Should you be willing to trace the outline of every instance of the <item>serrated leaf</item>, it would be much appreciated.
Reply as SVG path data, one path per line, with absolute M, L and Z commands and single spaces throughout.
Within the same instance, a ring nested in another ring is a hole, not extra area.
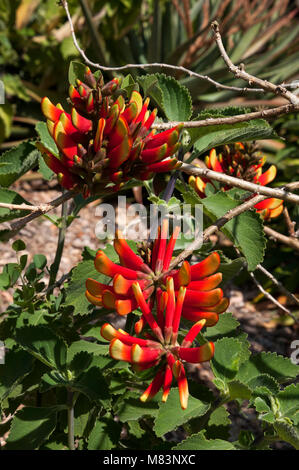
M 292 419 L 299 409 L 299 384 L 292 384 L 288 386 L 283 390 L 279 392 L 276 397 L 279 402 L 279 411 L 282 417 L 287 417 Z
M 233 380 L 228 383 L 228 388 L 231 400 L 235 400 L 236 399 L 249 400 L 251 396 L 251 389 L 246 385 L 237 380 Z
M 173 388 L 166 403 L 160 403 L 158 413 L 155 421 L 154 430 L 157 436 L 161 437 L 166 434 L 166 433 L 175 429 L 179 426 L 189 421 L 190 419 L 202 416 L 209 410 L 210 404 L 197 399 L 189 395 L 188 404 L 187 409 L 183 410 L 180 406 L 178 388 Z
M 121 425 L 113 420 L 112 415 L 110 418 L 106 417 L 101 418 L 100 421 L 97 421 L 96 424 L 91 433 L 88 442 L 88 450 L 109 450 L 115 448 L 119 442 L 121 429 Z
M 55 369 L 64 369 L 66 364 L 67 349 L 64 341 L 53 333 L 53 331 L 44 326 L 26 326 L 16 330 L 16 342 L 20 345 L 35 357 L 48 366 Z
M 82 352 L 86 352 L 90 354 L 97 355 L 107 355 L 109 351 L 109 342 L 105 345 L 100 345 L 96 343 L 83 340 L 79 340 L 72 343 L 68 349 L 67 358 L 67 362 L 70 363 L 73 359 L 75 355 Z
M 51 407 L 40 408 L 30 407 L 26 407 L 17 412 L 13 419 L 11 428 L 5 448 L 8 450 L 31 450 L 38 449 L 49 437 L 55 429 L 56 425 L 56 415 L 57 407 Z
M 109 404 L 109 390 L 106 382 L 104 378 L 102 373 L 102 369 L 101 358 L 94 357 L 88 368 L 76 378 L 72 381 L 71 385 L 72 389 L 80 392 L 85 394 L 91 401 L 100 401 L 107 408 Z
M 33 143 L 27 142 L 23 142 L 17 147 L 11 149 L 4 153 L 0 157 L 0 185 L 4 187 L 8 187 L 21 176 L 31 169 L 37 164 L 39 153 Z
M 229 435 L 229 431 L 231 423 L 227 409 L 223 405 L 214 410 L 209 419 L 206 429 L 205 437 L 208 439 L 227 439 L 228 441 Z
M 247 383 L 253 378 L 261 374 L 268 374 L 280 383 L 282 383 L 294 378 L 299 374 L 299 366 L 292 363 L 290 359 L 270 352 L 261 352 L 250 357 L 249 361 L 244 362 L 241 366 L 237 376 L 240 381 Z
M 239 369 L 240 365 L 242 361 L 242 343 L 238 340 L 234 338 L 223 338 L 216 341 L 215 344 L 215 351 L 214 356 L 211 362 L 211 366 L 214 373 L 216 377 L 221 379 L 226 382 L 231 381 L 236 375 Z
M 236 450 L 233 444 L 225 440 L 219 439 L 206 439 L 201 433 L 197 433 L 199 434 L 194 434 L 176 446 L 171 449 L 174 450 L 230 450 Z
M 257 264 L 262 262 L 266 245 L 266 240 L 263 229 L 263 222 L 260 216 L 253 210 L 241 214 L 225 224 L 221 229 L 226 236 L 233 241 L 236 246 L 242 251 L 246 259 L 249 270 L 254 270 Z M 178 180 L 176 184 L 177 189 L 182 193 L 185 203 L 193 205 L 203 205 L 204 212 L 211 218 L 213 222 L 217 219 L 222 217 L 226 212 L 240 205 L 240 200 L 234 199 L 235 192 L 232 190 L 224 192 L 220 191 L 202 200 L 190 185 L 184 185 Z
M 140 419 L 141 417 L 148 416 L 155 417 L 158 415 L 159 409 L 158 397 L 156 397 L 152 400 L 148 402 L 142 403 L 138 397 L 130 397 L 125 399 L 118 402 L 116 406 L 116 412 L 121 422 L 135 421 Z
M 60 387 L 66 387 L 70 385 L 70 381 L 59 371 L 55 370 L 51 370 L 50 372 L 43 374 L 40 384 L 40 392 L 43 393 L 51 389 L 51 388 Z
M 8 351 L 5 356 L 5 364 L 0 364 L 0 401 L 2 401 L 8 396 L 15 387 L 21 383 L 25 376 L 27 376 L 31 371 L 33 367 L 33 360 L 32 356 L 23 350 L 17 350 L 13 349 Z
M 196 128 L 188 130 L 191 138 L 191 144 L 194 144 L 195 150 L 193 157 L 187 161 L 192 162 L 192 159 L 213 148 L 222 145 L 242 141 L 249 141 L 257 139 L 265 139 L 272 138 L 277 135 L 267 121 L 260 119 L 256 119 L 251 121 L 232 124 L 216 125 Z M 235 107 L 229 107 L 221 109 L 211 110 L 204 111 L 193 120 L 200 120 L 212 118 L 222 118 L 239 114 L 243 114 L 249 111 L 243 108 Z
M 297 429 L 293 426 L 285 421 L 281 420 L 277 420 L 273 425 L 280 438 L 289 443 L 297 450 L 299 450 L 299 433 Z
M 262 397 L 257 397 L 254 402 L 254 405 L 256 409 L 259 413 L 263 413 L 265 412 L 267 413 L 271 411 L 271 409 L 264 399 L 260 398 Z
M 277 381 L 274 378 L 267 374 L 261 374 L 257 376 L 248 381 L 248 385 L 253 391 L 257 390 L 257 394 L 261 387 L 263 390 L 266 389 L 268 393 L 275 395 L 278 393 L 279 389 L 279 385 Z
M 227 222 L 221 230 L 234 242 L 235 246 L 241 250 L 245 257 L 247 262 L 248 268 L 251 271 L 255 269 L 257 265 L 263 261 L 266 244 L 266 240 L 263 229 L 263 223 L 261 217 L 254 211 L 247 211 Z M 219 193 L 200 200 L 208 212 L 211 216 L 213 221 L 220 218 L 227 212 L 241 204 L 229 196 L 229 192 L 217 192 Z
M 168 119 L 174 121 L 186 121 L 190 119 L 192 112 L 192 101 L 188 89 L 173 78 L 164 74 L 149 74 L 149 75 L 138 77 L 137 81 L 143 89 L 145 95 L 150 97 L 163 112 Z
M 73 269 L 71 279 L 66 290 L 66 297 L 65 304 L 70 305 L 74 307 L 74 315 L 86 315 L 92 306 L 85 296 L 86 287 L 85 283 L 88 277 L 92 278 L 102 283 L 107 284 L 112 280 L 108 277 L 101 274 L 94 268 L 94 259 L 88 259 L 81 262 Z M 108 245 L 104 251 L 107 256 L 114 262 L 120 262 L 117 254 L 111 245 Z

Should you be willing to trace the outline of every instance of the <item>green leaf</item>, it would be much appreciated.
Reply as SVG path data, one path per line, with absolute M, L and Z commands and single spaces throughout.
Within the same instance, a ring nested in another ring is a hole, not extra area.
M 41 143 L 54 155 L 58 156 L 59 155 L 59 151 L 54 140 L 49 133 L 46 122 L 41 121 L 36 124 L 35 129 L 40 138 Z M 42 160 L 44 159 L 41 156 Z M 51 171 L 50 169 L 47 170 Z
M 246 385 L 237 380 L 233 380 L 228 383 L 228 387 L 230 398 L 231 400 L 240 399 L 245 400 L 249 400 L 251 396 L 251 389 Z
M 261 374 L 257 376 L 248 381 L 247 385 L 249 386 L 251 390 L 256 391 L 256 393 L 262 392 L 262 390 L 266 389 L 267 393 L 272 393 L 270 394 L 275 395 L 278 393 L 279 389 L 279 384 L 274 378 L 267 374 Z
M 225 312 L 219 316 L 219 320 L 217 324 L 212 327 L 214 328 L 207 328 L 207 329 L 204 335 L 207 340 L 211 341 L 215 341 L 225 336 L 230 336 L 233 334 L 240 324 L 233 316 L 230 312 Z
M 62 339 L 57 336 L 48 328 L 44 326 L 29 326 L 27 327 L 23 327 L 16 330 L 16 342 L 20 344 L 25 349 L 35 357 L 45 364 L 52 368 L 59 369 L 65 369 L 67 350 L 66 345 Z
M 42 175 L 45 180 L 50 181 L 53 177 L 55 173 L 47 166 L 45 162 L 43 157 L 40 154 L 38 161 L 39 167 L 39 171 Z
M 225 263 L 221 262 L 217 272 L 221 272 L 223 276 L 222 277 L 222 283 L 226 283 L 229 280 L 235 277 L 239 274 L 246 264 L 245 258 L 241 257 L 240 257 Z
M 199 434 L 194 434 L 173 448 L 172 450 L 230 450 L 236 450 L 233 444 L 225 440 L 219 439 L 206 439 L 201 433 L 197 433 Z
M 157 417 L 159 410 L 159 404 L 157 396 L 152 400 L 148 402 L 142 403 L 139 397 L 132 397 L 122 399 L 116 404 L 116 408 L 115 410 L 121 422 L 135 421 L 145 416 Z
M 119 442 L 120 439 L 121 425 L 113 420 L 113 417 L 108 418 L 103 416 L 96 424 L 91 433 L 88 442 L 88 450 L 109 450 L 115 448 Z
M 44 269 L 47 263 L 47 259 L 45 255 L 41 254 L 35 254 L 33 258 L 33 262 L 36 268 L 42 270 Z
M 229 418 L 229 414 L 227 410 L 224 406 L 220 406 L 214 410 L 209 419 L 206 429 L 205 437 L 208 439 L 217 439 L 215 438 L 224 439 L 229 439 L 229 433 L 231 422 Z
M 246 122 L 237 123 L 233 124 L 217 125 L 196 128 L 187 130 L 191 137 L 191 144 L 194 144 L 195 150 L 194 155 L 187 161 L 189 162 L 200 155 L 215 147 L 226 144 L 242 141 L 249 141 L 257 139 L 267 139 L 275 137 L 276 135 L 271 126 L 264 119 L 257 119 Z M 248 110 L 236 107 L 229 107 L 223 109 L 209 110 L 205 111 L 193 119 L 196 120 L 200 120 L 212 118 L 222 118 L 239 114 L 245 114 Z
M 234 218 L 224 225 L 224 226 L 221 230 L 234 242 L 235 246 L 241 250 L 245 257 L 247 262 L 248 268 L 251 271 L 255 269 L 257 265 L 263 261 L 266 244 L 266 240 L 263 229 L 263 223 L 261 217 L 254 211 L 247 211 Z M 240 203 L 231 198 L 229 190 L 228 192 L 219 192 L 216 194 L 200 200 L 211 217 L 213 221 L 221 217 L 230 210 L 240 205 Z
M 80 392 L 85 394 L 91 401 L 100 401 L 107 408 L 109 404 L 109 390 L 106 382 L 102 374 L 101 358 L 94 357 L 87 369 L 74 380 L 72 381 L 71 385 L 73 389 Z
M 84 352 L 86 352 L 95 355 L 107 355 L 109 351 L 109 342 L 105 345 L 100 345 L 96 343 L 83 340 L 78 340 L 80 341 L 76 341 L 71 344 L 68 350 L 67 357 L 67 362 L 70 363 L 73 359 L 77 353 Z M 100 337 L 100 329 L 98 332 L 98 336 Z
M 26 407 L 17 412 L 13 419 L 11 428 L 5 449 L 10 450 L 31 450 L 38 449 L 49 437 L 55 429 L 56 425 L 56 417 L 57 407 L 51 407 L 40 408 L 30 407 Z
M 43 393 L 51 389 L 51 388 L 60 387 L 65 387 L 70 386 L 70 380 L 67 379 L 66 375 L 57 370 L 51 370 L 50 372 L 43 374 L 41 380 L 39 389 L 41 393 Z
M 0 156 L 0 185 L 4 187 L 8 187 L 21 176 L 31 169 L 37 164 L 39 153 L 35 146 L 29 142 L 23 142 L 17 147 L 11 149 Z
M 12 249 L 17 252 L 22 251 L 26 249 L 26 246 L 24 242 L 20 239 L 16 240 L 15 240 L 12 245 Z
M 274 428 L 278 434 L 281 439 L 289 443 L 297 450 L 299 450 L 299 433 L 297 429 L 293 426 L 285 421 L 281 420 L 276 420 L 274 424 L 273 423 Z
M 110 281 L 110 278 L 99 273 L 95 268 L 93 259 L 89 259 L 78 264 L 73 270 L 71 280 L 66 290 L 66 297 L 65 304 L 70 305 L 74 307 L 74 315 L 85 315 L 91 307 L 90 302 L 86 299 L 85 294 L 86 289 L 85 282 L 89 277 L 107 285 Z M 119 259 L 117 254 L 111 245 L 108 245 L 104 252 L 112 261 L 117 263 Z
M 24 198 L 14 191 L 4 188 L 0 188 L 0 201 L 3 203 L 20 205 L 23 204 L 30 204 Z M 8 209 L 0 207 L 0 223 L 22 217 L 28 215 L 31 211 L 19 209 Z M 1 173 L 1 166 L 0 171 Z
M 130 97 L 133 90 L 134 90 L 140 87 L 138 85 L 135 81 L 131 74 L 127 74 L 123 79 L 120 86 L 121 90 L 125 90 L 128 98 L 129 97 Z
M 243 352 L 242 343 L 238 340 L 234 338 L 223 338 L 216 341 L 215 344 L 215 353 L 213 358 L 211 362 L 211 366 L 214 373 L 217 378 L 221 378 L 225 383 L 234 379 L 239 369 L 240 365 L 242 361 L 242 354 Z
M 294 414 L 298 413 L 299 407 L 299 384 L 291 384 L 277 394 L 277 398 L 279 402 L 279 412 L 283 417 L 287 417 L 293 420 Z
M 0 364 L 0 401 L 3 401 L 11 392 L 15 387 L 21 383 L 24 377 L 28 375 L 31 371 L 33 366 L 33 360 L 32 356 L 23 350 L 17 350 L 13 349 L 8 351 L 5 356 L 5 364 Z
M 81 80 L 81 81 L 85 82 L 85 75 L 86 65 L 80 62 L 76 61 L 71 61 L 68 74 L 69 83 L 75 86 L 77 85 L 76 80 L 77 79 Z M 96 72 L 99 77 L 102 74 L 99 70 Z
M 3 81 L 5 89 L 6 94 L 14 96 L 16 96 L 20 99 L 27 102 L 31 100 L 25 89 L 20 77 L 19 75 L 4 74 L 1 78 Z
M 207 412 L 210 407 L 210 404 L 197 399 L 189 395 L 188 406 L 184 411 L 180 406 L 178 389 L 174 388 L 171 392 L 166 403 L 160 403 L 158 413 L 155 421 L 154 430 L 157 436 L 161 437 L 166 434 L 166 433 L 175 429 L 179 426 L 189 421 L 190 419 L 202 416 Z
M 253 378 L 261 374 L 268 374 L 280 383 L 282 383 L 294 378 L 299 374 L 299 366 L 292 363 L 290 359 L 270 352 L 261 352 L 250 357 L 249 361 L 244 362 L 241 366 L 237 376 L 237 379 L 245 383 L 247 383 Z
M 190 119 L 192 112 L 192 101 L 188 89 L 173 78 L 164 74 L 149 74 L 144 76 L 138 77 L 137 81 L 143 89 L 145 96 L 149 96 L 164 113 L 167 119 L 175 121 L 186 121 Z

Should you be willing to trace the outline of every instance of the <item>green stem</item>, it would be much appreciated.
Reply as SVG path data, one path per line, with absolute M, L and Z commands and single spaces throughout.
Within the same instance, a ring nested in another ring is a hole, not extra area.
M 75 450 L 74 435 L 74 394 L 75 393 L 70 390 L 68 390 L 68 396 L 67 400 L 68 404 L 68 444 L 69 450 Z
M 61 225 L 59 229 L 58 239 L 56 252 L 54 260 L 50 268 L 50 272 L 49 287 L 55 284 L 57 275 L 59 268 L 64 247 L 66 231 L 67 227 L 67 201 L 62 202 L 61 215 Z

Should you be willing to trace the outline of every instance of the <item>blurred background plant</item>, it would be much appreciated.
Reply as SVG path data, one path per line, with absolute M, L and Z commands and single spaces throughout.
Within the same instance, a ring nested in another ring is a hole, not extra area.
M 212 38 L 209 25 L 216 18 L 220 23 L 225 45 L 233 61 L 237 63 L 243 62 L 248 72 L 278 83 L 291 81 L 299 77 L 299 36 L 298 7 L 295 1 L 287 0 L 120 0 L 70 0 L 69 5 L 79 42 L 91 60 L 112 66 L 134 63 L 161 62 L 184 66 L 228 85 L 243 86 L 243 82 L 232 77 L 225 67 Z M 67 63 L 78 56 L 70 35 L 70 29 L 64 11 L 55 0 L 0 0 L 0 71 L 6 92 L 6 103 L 0 114 L 1 126 L 0 139 L 1 149 L 5 149 L 34 134 L 33 124 L 41 117 L 39 104 L 41 97 L 46 95 L 57 101 L 64 101 L 67 75 Z M 187 77 L 179 72 L 175 77 L 183 82 L 189 89 L 197 107 L 203 108 L 234 104 L 249 106 L 270 104 L 266 95 L 261 99 L 254 95 L 239 97 L 230 91 L 216 89 L 210 84 L 193 77 Z M 271 98 L 272 105 L 279 104 L 281 98 Z M 130 72 L 136 77 L 137 69 Z M 147 72 L 138 70 L 139 75 Z
M 103 65 L 114 66 L 136 63 L 160 62 L 183 66 L 228 85 L 243 87 L 244 82 L 233 77 L 228 71 L 212 38 L 210 24 L 215 18 L 219 21 L 225 46 L 234 63 L 243 63 L 248 72 L 276 83 L 291 82 L 299 78 L 299 39 L 298 2 L 290 0 L 133 0 L 69 0 L 69 6 L 79 43 L 90 59 Z M 25 140 L 36 137 L 35 124 L 42 119 L 40 102 L 43 95 L 66 106 L 67 71 L 70 60 L 79 59 L 79 54 L 72 42 L 70 28 L 64 11 L 55 0 L 0 0 L 0 78 L 4 83 L 6 95 L 5 104 L 0 106 L 0 154 Z M 144 70 L 135 68 L 128 71 L 134 76 L 160 71 L 171 74 L 188 88 L 192 97 L 195 115 L 199 110 L 234 105 L 252 108 L 282 104 L 283 98 L 251 93 L 242 95 L 226 90 L 217 90 L 209 83 L 179 72 L 155 68 Z M 278 139 L 258 142 L 259 147 L 267 156 L 268 162 L 277 165 L 279 171 L 274 184 L 279 185 L 297 180 L 299 171 L 298 148 L 299 119 L 297 115 L 288 115 L 277 120 L 274 124 Z M 278 270 L 277 275 L 289 284 L 290 291 L 296 288 L 295 276 L 290 276 L 290 269 L 283 269 L 276 258 L 268 256 L 266 260 L 272 261 Z M 288 235 L 285 221 L 283 216 L 273 222 L 270 226 Z M 281 253 L 287 266 L 291 260 L 293 251 L 288 247 L 283 247 Z M 291 220 L 299 223 L 298 207 L 289 207 Z M 106 79 L 112 76 L 110 72 L 104 74 Z

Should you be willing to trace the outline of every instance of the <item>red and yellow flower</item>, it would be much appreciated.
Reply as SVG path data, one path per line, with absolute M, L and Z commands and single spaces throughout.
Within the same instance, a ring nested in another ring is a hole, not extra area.
M 104 85 L 102 76 L 98 80 L 86 66 L 84 82 L 77 79 L 77 86 L 71 85 L 69 91 L 71 106 L 70 113 L 66 112 L 60 104 L 54 105 L 46 96 L 42 101 L 42 110 L 47 120 L 47 127 L 57 146 L 58 150 L 56 154 L 50 151 L 41 143 L 36 144 L 44 156 L 46 164 L 57 174 L 61 185 L 68 189 L 80 191 L 86 197 L 90 194 L 95 194 L 100 192 L 108 186 L 117 191 L 127 181 L 131 178 L 143 180 L 150 179 L 156 172 L 165 172 L 178 168 L 181 164 L 174 156 L 179 146 L 180 125 L 166 131 L 158 133 L 150 129 L 156 117 L 157 110 L 149 111 L 149 99 L 143 100 L 139 92 L 133 91 L 129 99 L 125 99 L 119 88 L 119 80 L 116 78 Z
M 214 344 L 209 341 L 198 347 L 190 347 L 206 322 L 205 318 L 196 322 L 191 328 L 180 345 L 177 340 L 180 321 L 184 301 L 188 288 L 181 286 L 176 299 L 173 277 L 167 277 L 167 296 L 162 299 L 156 295 L 157 308 L 160 312 L 156 319 L 152 313 L 152 306 L 148 304 L 138 281 L 133 281 L 131 286 L 136 302 L 151 330 L 152 334 L 145 333 L 144 338 L 132 336 L 120 329 L 116 329 L 106 322 L 101 329 L 101 335 L 110 342 L 109 353 L 112 358 L 130 363 L 135 371 L 140 371 L 157 367 L 155 377 L 148 387 L 140 397 L 141 401 L 145 402 L 152 399 L 162 388 L 163 392 L 162 401 L 166 402 L 169 394 L 174 376 L 178 384 L 180 401 L 182 409 L 186 409 L 188 404 L 188 384 L 185 371 L 184 363 L 199 363 L 209 361 L 214 355 Z
M 212 149 L 205 160 L 206 165 L 209 169 L 248 181 L 264 186 L 271 182 L 275 179 L 277 171 L 275 166 L 271 165 L 268 170 L 262 173 L 262 168 L 265 163 L 265 158 L 257 156 L 253 150 L 248 144 L 237 143 L 232 145 L 226 145 L 221 148 L 221 152 L 217 155 L 216 150 Z M 283 201 L 275 198 L 268 198 L 259 203 L 254 206 L 258 213 L 266 220 L 277 217 L 283 212 Z M 201 198 L 205 198 L 205 188 L 208 183 L 213 185 L 213 182 L 208 178 L 196 176 L 189 176 L 189 183 L 195 190 Z M 224 191 L 231 189 L 230 185 L 226 185 L 222 188 Z
M 89 278 L 86 282 L 86 297 L 92 304 L 115 310 L 120 315 L 126 315 L 140 306 L 136 294 L 137 286 L 143 293 L 144 301 L 151 310 L 153 302 L 157 301 L 157 319 L 162 325 L 163 321 L 163 313 L 167 304 L 171 312 L 171 305 L 178 299 L 180 290 L 183 286 L 186 290 L 182 312 L 182 316 L 190 321 L 197 322 L 202 319 L 206 319 L 206 326 L 211 326 L 217 323 L 220 314 L 226 310 L 229 303 L 227 298 L 223 297 L 223 291 L 218 286 L 222 279 L 222 274 L 217 271 L 220 264 L 220 258 L 218 253 L 214 252 L 197 264 L 191 265 L 187 261 L 183 262 L 180 268 L 169 269 L 175 244 L 180 230 L 176 229 L 167 243 L 168 221 L 164 219 L 161 230 L 153 244 L 152 249 L 146 256 L 147 262 L 139 255 L 133 251 L 122 237 L 121 233 L 117 231 L 114 246 L 120 260 L 120 264 L 113 263 L 101 249 L 96 253 L 95 266 L 100 273 L 110 277 L 112 281 L 110 285 L 103 284 L 94 279 Z M 139 322 L 135 324 L 135 331 L 140 332 L 148 320 L 143 314 Z M 171 336 L 172 323 L 167 313 L 165 322 Z M 170 282 L 173 283 L 174 290 L 169 289 Z

